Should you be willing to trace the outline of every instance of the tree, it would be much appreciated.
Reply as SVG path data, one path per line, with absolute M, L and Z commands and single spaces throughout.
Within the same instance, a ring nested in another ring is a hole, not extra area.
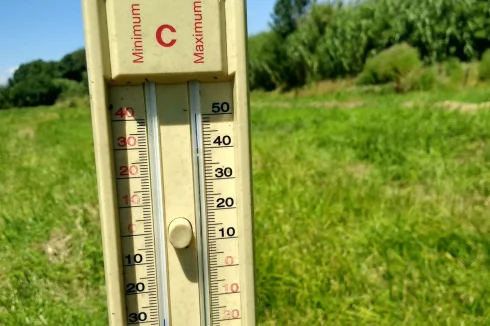
M 58 77 L 58 63 L 54 61 L 35 60 L 21 65 L 14 73 L 12 77 L 9 81 L 9 85 L 15 85 L 15 84 L 26 80 L 34 76 L 43 76 L 47 77 L 52 78 Z
M 258 89 L 270 91 L 281 85 L 281 77 L 279 74 L 281 70 L 279 65 L 280 61 L 274 50 L 280 46 L 277 35 L 272 32 L 264 32 L 259 34 L 249 37 L 248 43 L 249 59 L 249 78 L 250 88 L 254 90 Z
M 42 105 L 50 105 L 54 104 L 63 89 L 54 83 L 52 78 L 46 75 L 40 75 L 32 75 L 27 79 L 17 82 L 11 86 L 8 87 L 8 93 L 10 107 L 30 107 Z
M 9 96 L 9 91 L 7 87 L 8 86 L 0 85 L 0 110 L 3 109 L 7 109 L 11 107 Z
M 84 74 L 87 68 L 86 63 L 86 55 L 84 49 L 80 49 L 64 56 L 59 62 L 58 66 L 60 77 L 72 80 L 79 82 L 83 82 Z
M 283 39 L 285 39 L 296 30 L 300 21 L 304 15 L 308 12 L 310 5 L 316 2 L 316 0 L 277 0 L 273 10 L 272 17 L 272 30 L 276 33 Z

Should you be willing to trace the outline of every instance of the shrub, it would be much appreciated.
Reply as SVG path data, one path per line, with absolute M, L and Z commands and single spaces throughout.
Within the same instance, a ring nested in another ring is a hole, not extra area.
M 394 45 L 372 57 L 367 59 L 362 72 L 359 77 L 358 82 L 365 85 L 370 84 L 383 84 L 393 82 L 398 82 L 402 78 L 406 77 L 410 73 L 421 67 L 422 63 L 420 59 L 418 50 L 405 43 L 404 43 Z
M 62 78 L 57 78 L 52 80 L 56 86 L 61 88 L 61 92 L 58 99 L 62 100 L 74 97 L 78 97 L 83 96 L 88 94 L 84 84 L 81 82 L 77 82 L 73 80 Z
M 406 76 L 400 79 L 400 80 L 396 85 L 395 89 L 397 92 L 420 91 L 425 91 L 433 89 L 437 85 L 438 81 L 437 71 L 435 67 L 430 66 L 428 67 L 422 67 L 415 70 L 411 72 Z
M 26 79 L 16 83 L 12 86 L 8 88 L 10 103 L 11 106 L 16 107 L 29 107 L 54 104 L 56 100 L 62 91 L 62 88 L 54 83 L 52 79 L 45 75 L 34 75 Z
M 55 106 L 57 107 L 66 109 L 67 108 L 89 108 L 90 106 L 90 101 L 89 96 L 77 96 L 79 97 L 75 97 L 62 99 L 61 98 L 56 101 Z
M 58 63 L 58 68 L 60 77 L 63 78 L 73 80 L 78 82 L 82 81 L 84 77 L 83 75 L 87 68 L 86 63 L 86 58 L 85 49 L 80 49 L 64 56 Z
M 465 87 L 473 87 L 478 85 L 479 81 L 479 68 L 480 62 L 478 61 L 473 61 L 464 64 L 464 80 L 463 82 Z
M 463 62 L 469 62 L 479 58 L 484 50 L 490 47 L 488 16 L 490 9 L 490 1 L 476 0 L 359 0 L 352 1 L 330 0 L 315 2 L 306 13 L 302 10 L 300 19 L 292 20 L 286 15 L 286 24 L 280 26 L 287 26 L 282 42 L 267 45 L 274 53 L 274 66 L 268 66 L 269 71 L 273 69 L 278 79 L 273 83 L 295 87 L 313 81 L 351 77 L 361 73 L 368 57 L 373 53 L 378 53 L 394 45 L 406 42 L 417 49 L 421 61 L 425 64 L 436 64 L 454 56 Z M 456 76 L 461 73 L 454 59 L 448 59 L 448 65 L 457 70 L 451 71 L 451 77 L 444 76 L 449 85 L 460 78 Z M 365 76 L 364 83 L 373 83 L 372 76 Z M 293 3 L 286 0 L 280 3 Z
M 7 109 L 11 107 L 11 103 L 10 99 L 9 92 L 8 88 L 6 86 L 0 85 L 0 109 Z
M 272 90 L 279 86 L 280 74 L 280 61 L 276 52 L 278 45 L 278 41 L 273 33 L 262 33 L 257 35 L 251 36 L 248 40 L 249 66 L 249 83 L 252 90 L 258 89 L 267 90 Z
M 483 53 L 483 54 L 479 64 L 479 79 L 482 80 L 489 80 L 490 78 L 490 48 Z
M 465 72 L 461 63 L 459 59 L 455 57 L 451 57 L 443 63 L 444 71 L 445 75 L 448 77 L 451 82 L 461 84 L 464 78 Z

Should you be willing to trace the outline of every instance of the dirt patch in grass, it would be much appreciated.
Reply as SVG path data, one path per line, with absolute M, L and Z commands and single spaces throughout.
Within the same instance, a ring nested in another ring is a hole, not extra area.
M 346 167 L 347 172 L 357 178 L 359 178 L 361 179 L 365 177 L 370 173 L 371 169 L 369 165 L 361 163 L 356 164 L 350 165 Z
M 69 211 L 74 214 L 77 218 L 80 217 L 87 216 L 90 220 L 94 220 L 98 221 L 99 217 L 99 208 L 97 204 L 85 203 L 84 204 L 78 205 L 73 205 L 69 207 Z
M 343 102 L 333 101 L 327 101 L 323 102 L 313 102 L 309 105 L 311 105 L 314 107 L 330 109 L 338 108 L 336 109 L 349 109 L 358 107 L 364 104 L 363 102 L 359 101 L 347 101 Z
M 409 109 L 423 107 L 425 105 L 423 101 L 418 101 L 410 100 L 412 101 L 407 101 L 402 103 L 401 106 L 403 108 L 407 108 Z
M 36 118 L 36 123 L 40 123 L 48 121 L 56 120 L 60 119 L 60 117 L 59 113 L 55 112 L 51 112 L 47 111 L 49 112 L 44 112 Z
M 455 101 L 448 101 L 450 100 L 436 103 L 436 107 L 447 109 L 452 111 L 457 110 L 463 112 L 471 112 L 476 111 L 482 109 L 486 109 L 490 108 L 490 102 L 474 103 L 470 103 Z
M 327 94 L 333 94 L 348 90 L 349 88 L 353 88 L 356 86 L 356 82 L 355 78 L 347 78 L 349 79 L 335 80 L 327 80 L 318 82 L 312 87 L 294 92 L 290 92 L 297 96 L 306 97 Z
M 358 101 L 343 101 L 345 102 L 337 101 L 321 101 L 305 103 L 283 102 L 276 102 L 272 101 L 270 102 L 252 102 L 252 107 L 261 108 L 267 107 L 282 108 L 308 108 L 331 109 L 350 109 L 359 107 L 365 103 Z
M 291 102 L 278 102 L 270 101 L 272 102 L 266 101 L 252 101 L 251 103 L 251 107 L 254 108 L 263 108 L 267 107 L 282 108 L 289 108 L 293 106 Z
M 19 138 L 28 139 L 32 139 L 35 137 L 36 133 L 35 129 L 32 127 L 27 127 L 20 129 L 17 133 L 17 134 Z
M 44 244 L 42 245 L 42 249 L 46 256 L 49 262 L 53 264 L 58 262 L 63 261 L 67 258 L 70 252 L 70 245 L 69 241 L 71 240 L 72 236 L 68 234 L 62 230 L 58 229 L 54 229 L 51 233 L 49 240 Z

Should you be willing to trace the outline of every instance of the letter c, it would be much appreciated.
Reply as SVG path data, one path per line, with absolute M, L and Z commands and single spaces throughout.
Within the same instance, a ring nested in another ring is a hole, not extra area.
M 168 43 L 163 40 L 163 35 L 162 35 L 164 30 L 168 30 L 173 33 L 177 32 L 176 31 L 176 30 L 173 26 L 166 24 L 164 24 L 159 27 L 156 32 L 156 39 L 159 44 L 164 47 L 171 47 L 175 44 L 177 40 L 175 39 L 173 39 L 169 42 Z

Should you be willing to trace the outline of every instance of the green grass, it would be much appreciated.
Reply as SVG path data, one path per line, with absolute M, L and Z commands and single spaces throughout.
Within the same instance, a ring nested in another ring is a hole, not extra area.
M 490 325 L 490 217 L 490 111 L 457 112 L 435 107 L 433 103 L 444 100 L 479 102 L 489 100 L 489 89 L 474 89 L 459 93 L 417 93 L 402 95 L 381 95 L 355 94 L 293 99 L 283 96 L 253 94 L 252 118 L 257 288 L 259 325 Z M 107 320 L 90 113 L 87 108 L 44 108 L 0 111 L 0 229 L 0 325 L 107 325 Z M 345 101 L 361 102 L 357 108 L 345 108 Z

